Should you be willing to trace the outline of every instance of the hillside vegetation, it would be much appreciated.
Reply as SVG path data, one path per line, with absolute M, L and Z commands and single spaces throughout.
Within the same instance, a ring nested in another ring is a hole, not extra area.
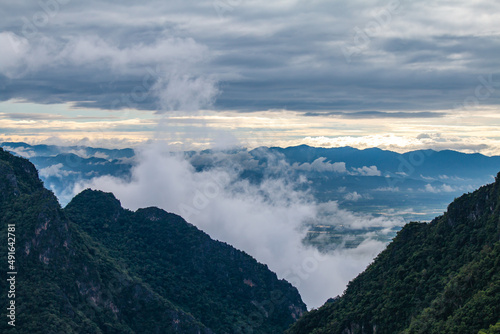
M 449 205 L 446 213 L 429 223 L 411 223 L 405 226 L 388 246 L 363 273 L 351 281 L 341 297 L 333 299 L 322 307 L 307 314 L 288 330 L 288 334 L 303 333 L 355 334 L 362 333 L 451 333 L 500 333 L 500 172 L 495 183 L 482 187 L 476 191 L 462 196 Z

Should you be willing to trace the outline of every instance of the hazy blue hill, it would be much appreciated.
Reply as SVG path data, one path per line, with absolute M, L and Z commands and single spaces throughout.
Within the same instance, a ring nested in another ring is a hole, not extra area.
M 321 157 L 325 157 L 328 161 L 335 162 L 346 162 L 347 166 L 360 168 L 359 167 L 375 165 L 382 169 L 393 167 L 393 163 L 397 158 L 399 154 L 394 152 L 382 150 L 377 148 L 373 148 L 362 150 L 350 147 L 340 147 L 330 148 L 312 147 L 304 145 L 293 147 L 283 148 L 273 147 L 268 149 L 272 151 L 283 153 L 289 162 L 297 162 L 302 163 L 307 162 L 311 162 Z
M 31 145 L 21 142 L 3 142 L 0 146 L 5 147 L 17 149 L 21 149 L 25 151 L 29 151 L 30 150 L 38 155 L 49 155 L 47 156 L 54 155 L 60 153 L 60 149 L 58 146 L 46 145 Z
M 62 164 L 62 169 L 71 172 L 75 169 L 80 173 L 92 173 L 92 175 L 113 175 L 119 177 L 127 176 L 130 175 L 131 163 L 123 163 L 118 160 L 110 160 L 102 158 L 98 158 L 94 157 L 84 158 L 72 153 L 62 153 L 55 156 L 38 156 L 30 158 L 30 159 L 37 167 L 41 169 L 55 165 Z M 65 176 L 71 176 L 71 174 Z
M 497 333 L 500 316 L 500 172 L 495 183 L 482 187 L 476 191 L 462 196 L 449 205 L 447 212 L 430 223 L 410 223 L 403 228 L 389 245 L 368 268 L 350 283 L 342 296 L 307 314 L 290 328 L 289 333 L 353 333 L 476 333 L 493 325 L 491 332 Z
M 84 146 L 70 146 L 48 145 L 31 145 L 21 142 L 2 142 L 0 146 L 4 147 L 17 148 L 21 148 L 27 151 L 31 151 L 34 154 L 40 156 L 53 156 L 57 155 L 61 153 L 67 153 L 72 151 L 76 151 L 81 152 L 88 156 L 93 156 L 97 154 L 105 155 L 109 159 L 114 159 L 129 158 L 133 157 L 135 153 L 133 149 L 129 148 L 121 149 L 114 149 L 96 148 Z
M 420 161 L 419 157 L 425 157 L 420 165 L 414 166 L 417 172 L 426 175 L 430 175 L 434 176 L 438 175 L 459 176 L 463 177 L 476 178 L 480 175 L 495 175 L 495 173 L 500 167 L 500 156 L 489 157 L 478 153 L 469 154 L 448 150 L 439 151 L 425 150 L 410 152 L 401 155 L 404 160 L 410 162 L 412 161 L 411 156 L 414 156 L 413 161 Z
M 428 150 L 418 150 L 400 154 L 395 152 L 373 148 L 361 150 L 350 147 L 330 148 L 322 148 L 310 147 L 306 145 L 283 148 L 273 147 L 268 149 L 271 151 L 282 153 L 290 163 L 298 162 L 300 163 L 311 162 L 321 157 L 327 158 L 327 161 L 336 162 L 345 162 L 348 167 L 377 166 L 379 170 L 393 173 L 400 172 L 404 172 L 415 178 L 419 178 L 422 173 L 425 176 L 440 176 L 438 175 L 458 176 L 476 178 L 481 175 L 495 175 L 500 167 L 500 156 L 488 157 L 478 153 L 470 154 L 447 150 L 440 151 Z
M 65 209 L 66 214 L 86 232 L 101 243 L 115 257 L 125 262 L 127 266 L 161 295 L 187 310 L 202 322 L 218 333 L 280 333 L 298 318 L 306 309 L 296 289 L 285 281 L 279 280 L 266 266 L 261 264 L 245 253 L 237 250 L 227 244 L 213 240 L 206 234 L 176 215 L 168 213 L 157 208 L 147 208 L 132 212 L 121 208 L 119 201 L 111 194 L 98 191 L 86 190 L 75 197 Z

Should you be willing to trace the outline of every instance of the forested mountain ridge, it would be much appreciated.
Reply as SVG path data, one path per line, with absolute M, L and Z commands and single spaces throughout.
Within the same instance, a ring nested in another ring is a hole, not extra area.
M 192 314 L 203 323 L 218 333 L 278 333 L 299 318 L 306 309 L 296 289 L 284 280 L 278 280 L 276 274 L 246 254 L 225 243 L 212 240 L 209 236 L 192 225 L 185 222 L 181 217 L 153 207 L 138 210 L 134 212 L 122 208 L 119 201 L 112 194 L 99 191 L 85 190 L 74 198 L 65 209 L 67 216 L 102 245 L 115 257 L 122 261 L 156 291 Z
M 165 274 L 186 278 L 186 282 L 175 287 L 187 291 L 201 293 L 195 298 L 202 299 L 204 291 L 195 287 L 189 287 L 189 270 L 182 272 L 173 272 L 175 266 L 153 270 L 154 258 L 163 259 L 162 254 L 152 253 L 150 258 L 135 258 L 136 264 L 128 261 L 133 258 L 117 257 L 115 249 L 105 247 L 102 242 L 85 232 L 86 224 L 81 226 L 68 217 L 78 218 L 74 204 L 67 212 L 61 208 L 52 192 L 44 188 L 33 165 L 25 159 L 16 157 L 0 149 L 0 237 L 7 242 L 8 226 L 15 226 L 15 294 L 14 298 L 7 296 L 10 282 L 2 278 L 0 285 L 1 292 L 0 302 L 2 306 L 0 332 L 7 333 L 224 333 L 210 328 L 205 322 L 215 323 L 214 319 L 203 318 L 204 322 L 194 315 L 196 307 L 188 309 L 172 301 L 161 285 L 148 284 L 156 275 Z M 206 256 L 204 270 L 210 271 L 210 265 L 217 269 L 216 274 L 234 279 L 235 283 L 224 291 L 210 291 L 211 295 L 241 296 L 241 304 L 253 306 L 253 314 L 244 313 L 249 309 L 224 309 L 224 304 L 216 309 L 222 315 L 232 313 L 233 318 L 239 320 L 240 332 L 251 329 L 255 333 L 265 333 L 269 327 L 281 332 L 304 311 L 305 307 L 296 289 L 286 282 L 278 280 L 275 275 L 248 255 L 229 246 L 215 241 L 180 218 L 155 208 L 140 210 L 135 213 L 124 210 L 110 194 L 87 191 L 78 198 L 89 195 L 106 196 L 119 207 L 110 206 L 111 211 L 118 210 L 125 216 L 129 216 L 144 224 L 136 239 L 141 240 L 148 232 L 147 222 L 154 222 L 155 229 L 162 229 L 157 225 L 169 219 L 169 227 L 190 232 L 190 237 L 197 236 L 208 249 L 219 248 L 236 255 L 222 263 L 239 271 L 240 261 L 244 262 L 243 271 L 249 280 L 240 282 L 238 277 L 232 277 L 233 272 L 224 272 L 224 268 L 219 268 L 220 258 Z M 96 219 L 102 217 L 109 218 L 105 202 L 99 207 L 90 207 L 92 213 L 86 213 L 84 208 L 80 207 L 82 215 L 91 215 Z M 7 323 L 7 306 L 13 299 L 15 303 L 15 327 Z M 1 270 L 5 273 L 9 272 L 7 257 L 7 246 L 0 248 Z M 192 245 L 183 246 L 184 240 L 176 237 L 176 248 L 189 249 Z M 250 281 L 261 285 L 250 292 L 237 290 L 243 287 L 252 288 Z M 143 272 L 139 269 L 142 264 L 147 264 L 149 269 Z M 162 236 L 168 236 L 168 229 L 163 229 Z M 117 241 L 121 235 L 114 235 Z
M 204 325 L 157 294 L 110 257 L 104 249 L 98 245 L 67 218 L 53 194 L 44 188 L 33 165 L 25 159 L 14 157 L 0 149 L 0 233 L 2 240 L 7 241 L 8 224 L 15 225 L 15 274 L 15 297 L 7 299 L 7 280 L 2 279 L 0 284 L 1 290 L 2 320 L 0 324 L 0 332 L 5 333 L 173 333 L 178 332 L 193 333 L 213 333 Z M 14 326 L 7 324 L 6 307 L 13 299 L 16 307 Z M 2 273 L 12 272 L 7 266 L 7 247 L 1 247 L 0 253 Z
M 352 334 L 363 333 L 479 333 L 500 333 L 500 176 L 499 172 L 494 183 L 484 186 L 472 193 L 463 195 L 450 204 L 446 212 L 429 223 L 411 223 L 405 226 L 383 252 L 379 254 L 369 267 L 351 282 L 341 297 L 335 298 L 317 310 L 310 311 L 287 331 L 291 334 L 301 333 L 348 333 Z

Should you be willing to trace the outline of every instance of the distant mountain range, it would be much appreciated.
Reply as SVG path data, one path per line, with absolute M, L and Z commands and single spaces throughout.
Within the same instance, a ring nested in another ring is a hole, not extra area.
M 3 278 L 0 283 L 2 312 L 0 333 L 242 333 L 280 333 L 300 317 L 307 309 L 297 290 L 250 256 L 224 243 L 213 240 L 206 234 L 177 216 L 156 208 L 146 208 L 134 212 L 123 209 L 118 201 L 112 194 L 88 190 L 80 193 L 63 210 L 53 193 L 45 189 L 34 166 L 27 160 L 12 155 L 0 148 L 0 235 L 6 246 L 0 248 L 1 269 L 4 274 L 9 272 L 9 281 Z
M 417 221 L 429 221 L 444 211 L 448 203 L 460 196 L 494 180 L 494 176 L 500 168 L 500 156 L 489 157 L 479 154 L 468 154 L 452 151 L 419 150 L 402 154 L 375 148 L 361 150 L 350 147 L 332 148 L 318 148 L 302 145 L 295 147 L 282 148 L 276 147 L 261 147 L 251 150 L 240 148 L 228 150 L 207 150 L 170 153 L 180 155 L 199 172 L 219 168 L 238 171 L 240 178 L 257 184 L 269 179 L 285 179 L 289 182 L 295 182 L 297 189 L 311 193 L 318 202 L 336 201 L 341 208 L 357 213 L 401 219 L 400 226 L 391 230 L 381 228 L 359 229 L 346 228 L 341 221 L 326 218 L 320 223 L 310 225 L 311 233 L 305 241 L 323 250 L 334 249 L 340 245 L 349 248 L 355 248 L 366 239 L 368 234 L 383 242 L 389 242 L 404 222 Z M 35 164 L 46 187 L 52 190 L 64 206 L 76 195 L 75 186 L 101 176 L 110 175 L 129 182 L 134 167 L 141 163 L 140 153 L 130 149 L 107 149 L 78 146 L 30 145 L 23 143 L 5 142 L 0 145 L 6 150 L 27 158 Z
M 500 156 L 489 157 L 479 154 L 468 154 L 452 151 L 419 150 L 401 154 L 376 148 L 361 150 L 349 147 L 333 148 L 318 148 L 303 145 L 289 148 L 262 147 L 251 150 L 239 149 L 220 151 L 211 150 L 183 152 L 186 159 L 199 171 L 221 166 L 238 168 L 241 177 L 256 183 L 267 177 L 279 177 L 286 175 L 298 179 L 302 174 L 310 181 L 307 185 L 319 201 L 338 201 L 341 206 L 357 211 L 375 214 L 399 214 L 409 220 L 430 220 L 437 214 L 442 213 L 449 202 L 460 195 L 492 181 L 500 167 Z M 80 146 L 30 145 L 25 143 L 4 142 L 0 145 L 6 150 L 31 160 L 40 171 L 40 176 L 48 188 L 53 190 L 64 205 L 75 195 L 71 192 L 76 182 L 104 175 L 118 176 L 125 179 L 130 176 L 131 168 L 138 163 L 134 149 L 105 149 Z

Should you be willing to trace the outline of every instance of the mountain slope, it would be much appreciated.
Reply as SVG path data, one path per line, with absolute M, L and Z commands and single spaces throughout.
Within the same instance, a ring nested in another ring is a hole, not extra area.
M 464 195 L 450 204 L 446 213 L 428 224 L 410 223 L 401 230 L 393 241 L 362 274 L 350 282 L 342 297 L 336 298 L 322 307 L 307 314 L 289 329 L 288 333 L 378 333 L 477 333 L 495 325 L 500 319 L 500 172 L 495 183 L 483 187 L 472 193 Z M 496 332 L 493 326 L 490 332 Z
M 161 295 L 188 311 L 203 323 L 218 333 L 280 333 L 297 319 L 306 309 L 296 289 L 284 280 L 279 280 L 266 266 L 259 263 L 248 255 L 224 243 L 215 241 L 192 225 L 187 223 L 180 217 L 156 208 L 147 208 L 132 212 L 122 208 L 119 201 L 111 194 L 98 191 L 86 190 L 75 197 L 65 209 L 66 214 L 86 232 L 108 249 L 113 256 L 125 262 L 127 266 Z
M 7 243 L 0 248 L 1 270 L 5 273 L 14 271 L 15 286 L 3 278 L 0 283 L 1 318 L 7 319 L 9 303 L 15 302 L 15 327 L 4 321 L 0 322 L 0 333 L 195 333 L 199 334 L 220 333 L 280 333 L 305 311 L 305 306 L 295 288 L 248 255 L 226 244 L 215 241 L 179 217 L 156 208 L 143 209 L 133 212 L 123 209 L 113 195 L 88 190 L 77 196 L 64 211 L 51 191 L 44 188 L 35 168 L 29 161 L 14 156 L 0 149 L 0 237 L 7 242 L 8 232 L 15 234 L 15 242 L 10 243 L 15 249 L 14 259 L 9 265 Z M 15 297 L 7 294 L 9 290 L 15 291 Z
M 7 241 L 8 226 L 15 235 L 15 260 L 9 264 L 14 268 L 8 268 L 6 245 L 0 248 L 1 268 L 3 274 L 15 270 L 15 296 L 1 293 L 2 318 L 7 320 L 7 306 L 14 301 L 16 309 L 14 327 L 5 321 L 0 322 L 0 332 L 7 333 L 213 333 L 203 325 L 153 291 L 138 279 L 132 276 L 100 247 L 67 218 L 53 194 L 44 188 L 33 165 L 24 159 L 15 157 L 0 149 L 0 238 Z M 0 283 L 1 292 L 12 291 L 12 285 L 3 278 Z

